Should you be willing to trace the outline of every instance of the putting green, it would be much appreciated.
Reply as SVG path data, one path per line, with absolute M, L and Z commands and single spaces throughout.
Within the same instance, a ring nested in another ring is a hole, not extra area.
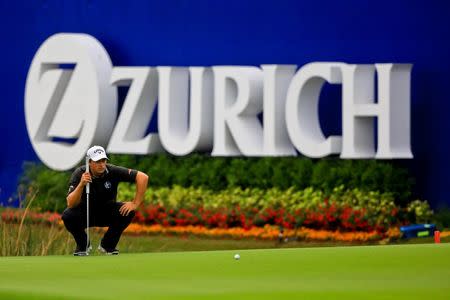
M 239 250 L 241 260 L 232 258 L 237 251 L 182 252 L 172 253 L 124 254 L 116 256 L 73 257 L 69 256 L 28 257 L 0 257 L 0 299 L 274 299 L 448 299 L 450 292 L 450 244 L 427 244 L 420 245 L 372 246 L 259 250 Z

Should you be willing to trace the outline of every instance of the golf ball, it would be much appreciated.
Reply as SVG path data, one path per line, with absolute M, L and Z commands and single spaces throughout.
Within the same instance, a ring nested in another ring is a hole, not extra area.
M 235 254 L 234 257 L 234 259 L 239 260 L 240 259 L 240 255 L 239 254 Z

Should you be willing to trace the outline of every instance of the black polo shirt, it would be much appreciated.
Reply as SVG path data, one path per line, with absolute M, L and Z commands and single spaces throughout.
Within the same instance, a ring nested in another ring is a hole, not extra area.
M 89 197 L 90 207 L 95 208 L 104 206 L 111 203 L 116 202 L 118 185 L 121 182 L 135 182 L 137 171 L 135 170 L 109 164 L 107 164 L 105 171 L 101 177 L 93 177 L 91 172 L 92 180 L 90 184 L 90 192 Z M 79 167 L 73 172 L 69 182 L 68 194 L 70 194 L 78 185 L 81 179 L 82 174 L 86 171 L 86 167 L 84 166 Z M 86 186 L 83 190 L 81 201 L 78 207 L 86 207 Z

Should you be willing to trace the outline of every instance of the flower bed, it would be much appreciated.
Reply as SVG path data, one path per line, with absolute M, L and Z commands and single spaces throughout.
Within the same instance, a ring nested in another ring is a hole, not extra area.
M 221 191 L 214 191 L 202 188 L 173 186 L 169 188 L 147 189 L 144 207 L 141 208 L 137 220 L 148 225 L 154 224 L 169 225 L 202 225 L 208 227 L 241 227 L 246 228 L 254 226 L 262 227 L 266 224 L 282 226 L 288 228 L 305 227 L 315 229 L 350 231 L 384 231 L 391 227 L 411 223 L 422 223 L 429 222 L 432 216 L 432 212 L 427 202 L 416 200 L 411 202 L 405 207 L 396 206 L 392 193 L 366 192 L 355 189 L 348 190 L 341 186 L 335 188 L 330 196 L 326 196 L 322 191 L 309 188 L 302 190 L 289 189 L 281 190 L 275 188 L 264 190 L 255 188 L 251 189 L 232 188 Z M 135 192 L 134 187 L 125 188 L 119 192 L 119 199 L 133 199 Z
M 0 212 L 0 221 L 7 223 L 20 223 L 23 218 L 24 223 L 41 224 L 49 224 L 62 223 L 61 216 L 59 213 L 53 212 L 45 212 L 41 213 L 41 212 L 28 211 L 24 218 L 25 210 L 19 209 L 12 209 L 8 208 Z
M 364 231 L 342 232 L 338 230 L 332 230 L 314 229 L 303 227 L 296 228 L 286 227 L 285 228 L 278 226 L 269 224 L 259 227 L 253 225 L 244 227 L 231 227 L 225 226 L 224 217 L 221 217 L 216 214 L 209 215 L 211 220 L 221 220 L 216 227 L 197 225 L 190 225 L 183 221 L 178 223 L 178 225 L 171 225 L 163 221 L 165 225 L 161 224 L 146 225 L 144 220 L 142 214 L 138 213 L 132 224 L 126 229 L 126 233 L 131 234 L 146 234 L 195 235 L 209 237 L 250 238 L 271 240 L 283 238 L 303 240 L 320 241 L 368 242 L 369 241 L 376 241 L 385 238 L 396 238 L 400 237 L 400 232 L 398 228 L 391 229 L 384 232 L 380 232 L 375 230 L 369 231 Z M 9 223 L 20 223 L 23 217 L 25 223 L 40 224 L 58 224 L 63 226 L 61 216 L 57 213 L 48 212 L 44 213 L 29 211 L 24 219 L 24 210 L 16 209 L 6 209 L 1 212 L 0 216 L 2 222 Z M 164 216 L 160 208 L 152 210 L 160 216 Z M 183 211 L 183 216 L 192 216 Z
M 395 204 L 393 196 L 389 193 L 365 192 L 357 189 L 347 190 L 342 186 L 335 188 L 331 196 L 326 196 L 322 191 L 309 188 L 302 190 L 289 189 L 281 190 L 275 188 L 264 190 L 255 188 L 251 189 L 232 188 L 221 191 L 214 191 L 202 188 L 173 186 L 169 188 L 147 189 L 145 198 L 145 202 L 138 210 L 130 228 L 135 228 L 135 232 L 143 232 L 155 230 L 161 233 L 175 233 L 186 230 L 191 234 L 243 237 L 268 238 L 275 238 L 282 229 L 284 235 L 302 239 L 327 240 L 344 240 L 367 241 L 381 239 L 389 235 L 389 229 L 412 223 L 423 223 L 430 220 L 432 212 L 427 202 L 416 200 L 411 202 L 404 208 Z M 52 224 L 61 222 L 59 213 L 43 213 L 28 211 L 25 222 Z M 1 213 L 1 221 L 9 223 L 21 223 L 24 210 L 5 209 Z M 124 200 L 132 198 L 135 192 L 133 185 L 119 190 L 119 198 Z
M 357 231 L 364 232 L 386 232 L 390 227 L 404 225 L 406 221 L 401 222 L 400 211 L 395 208 L 381 217 L 374 219 L 366 208 L 354 208 L 344 205 L 339 205 L 325 201 L 324 203 L 313 208 L 292 210 L 283 207 L 275 208 L 270 207 L 260 210 L 256 208 L 248 208 L 244 209 L 238 206 L 230 208 L 206 208 L 202 206 L 194 206 L 186 208 L 166 208 L 158 204 L 150 204 L 139 209 L 133 222 L 148 225 L 158 224 L 165 227 L 170 226 L 202 226 L 208 228 L 221 228 L 225 229 L 236 227 L 247 229 L 269 225 L 274 225 L 287 229 L 293 229 L 301 227 L 318 230 L 349 232 Z
M 238 227 L 230 228 L 209 228 L 202 226 L 170 226 L 166 227 L 158 224 L 148 226 L 134 223 L 127 228 L 125 232 L 135 234 L 158 234 L 181 235 L 194 235 L 210 237 L 252 238 L 271 240 L 288 238 L 293 239 L 309 241 L 330 241 L 353 242 L 362 242 L 377 241 L 384 238 L 400 238 L 400 232 L 398 228 L 390 230 L 384 233 L 380 233 L 376 231 L 366 232 L 346 232 L 323 230 L 316 230 L 302 227 L 297 229 L 285 229 L 281 230 L 278 226 L 265 225 L 264 227 L 254 227 L 247 229 Z

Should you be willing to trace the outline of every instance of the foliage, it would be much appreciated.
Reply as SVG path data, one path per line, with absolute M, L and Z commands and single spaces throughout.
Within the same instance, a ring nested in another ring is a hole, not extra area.
M 343 185 L 351 189 L 356 188 L 367 191 L 391 192 L 399 204 L 406 204 L 411 194 L 413 180 L 406 169 L 395 165 L 395 162 L 387 162 L 372 160 L 352 160 L 330 159 L 313 160 L 305 157 L 266 157 L 260 158 L 244 157 L 211 157 L 199 154 L 194 154 L 184 157 L 177 157 L 164 154 L 158 154 L 149 156 L 137 156 L 117 155 L 111 156 L 111 161 L 118 164 L 135 167 L 150 174 L 152 186 L 159 187 L 167 187 L 173 185 L 203 187 L 217 191 L 232 187 L 268 189 L 275 187 L 284 190 L 292 187 L 299 190 L 311 187 L 322 190 L 327 194 L 331 193 L 335 187 Z
M 436 223 L 437 228 L 442 230 L 443 229 L 449 229 L 450 227 L 450 208 L 443 206 L 445 207 L 440 207 L 433 215 L 433 222 Z
M 64 227 L 54 223 L 50 225 L 46 225 L 42 223 L 34 224 L 27 220 L 22 227 L 15 223 L 0 222 L 0 256 L 20 256 L 41 255 L 69 254 L 73 250 L 72 239 L 73 239 Z
M 366 231 L 376 230 L 385 231 L 392 226 L 408 223 L 431 220 L 432 212 L 427 202 L 416 200 L 404 208 L 397 206 L 391 193 L 365 192 L 357 189 L 347 190 L 342 186 L 335 188 L 328 198 L 322 191 L 309 188 L 299 191 L 293 189 L 281 190 L 274 188 L 263 190 L 255 188 L 251 189 L 232 188 L 217 192 L 201 188 L 185 188 L 178 186 L 170 188 L 149 189 L 146 193 L 146 204 L 142 210 L 141 222 L 148 224 L 179 225 L 203 225 L 209 227 L 231 227 L 236 226 L 247 228 L 269 224 L 273 224 L 289 228 L 304 226 L 308 228 L 351 231 L 359 230 Z M 130 185 L 122 189 L 118 198 L 125 200 L 132 199 L 135 193 L 134 186 Z
M 396 205 L 405 207 L 410 199 L 413 180 L 406 169 L 397 166 L 392 162 L 386 162 L 371 160 L 348 160 L 330 159 L 314 160 L 302 157 L 275 157 L 253 158 L 231 157 L 211 157 L 206 155 L 194 154 L 184 157 L 177 157 L 166 154 L 157 154 L 148 156 L 118 155 L 110 155 L 111 163 L 137 169 L 150 174 L 150 187 L 154 188 L 178 186 L 186 188 L 193 187 L 213 191 L 219 191 L 237 189 L 281 190 L 300 191 L 310 187 L 316 191 L 322 191 L 323 195 L 328 196 L 332 195 L 336 187 L 344 186 L 348 189 L 357 189 L 363 192 L 391 193 Z M 28 162 L 24 166 L 24 170 L 21 180 L 21 186 L 30 187 L 39 191 L 35 200 L 35 205 L 43 211 L 53 211 L 62 212 L 66 205 L 67 185 L 72 171 L 61 172 L 52 170 L 41 164 Z
M 427 202 L 418 200 L 415 200 L 410 203 L 409 203 L 407 208 L 407 212 L 409 215 L 409 219 L 410 219 L 415 223 L 427 223 L 431 221 L 432 220 L 433 212 Z
M 23 193 L 23 190 L 32 190 L 36 191 L 33 208 L 43 211 L 51 211 L 62 212 L 66 206 L 66 202 L 65 199 L 67 195 L 68 183 L 70 176 L 70 172 L 61 172 L 50 169 L 43 165 L 38 163 L 26 162 L 23 167 L 24 171 L 20 181 L 19 192 L 21 194 L 25 194 L 22 200 L 22 205 L 27 206 L 30 199 L 28 192 Z

